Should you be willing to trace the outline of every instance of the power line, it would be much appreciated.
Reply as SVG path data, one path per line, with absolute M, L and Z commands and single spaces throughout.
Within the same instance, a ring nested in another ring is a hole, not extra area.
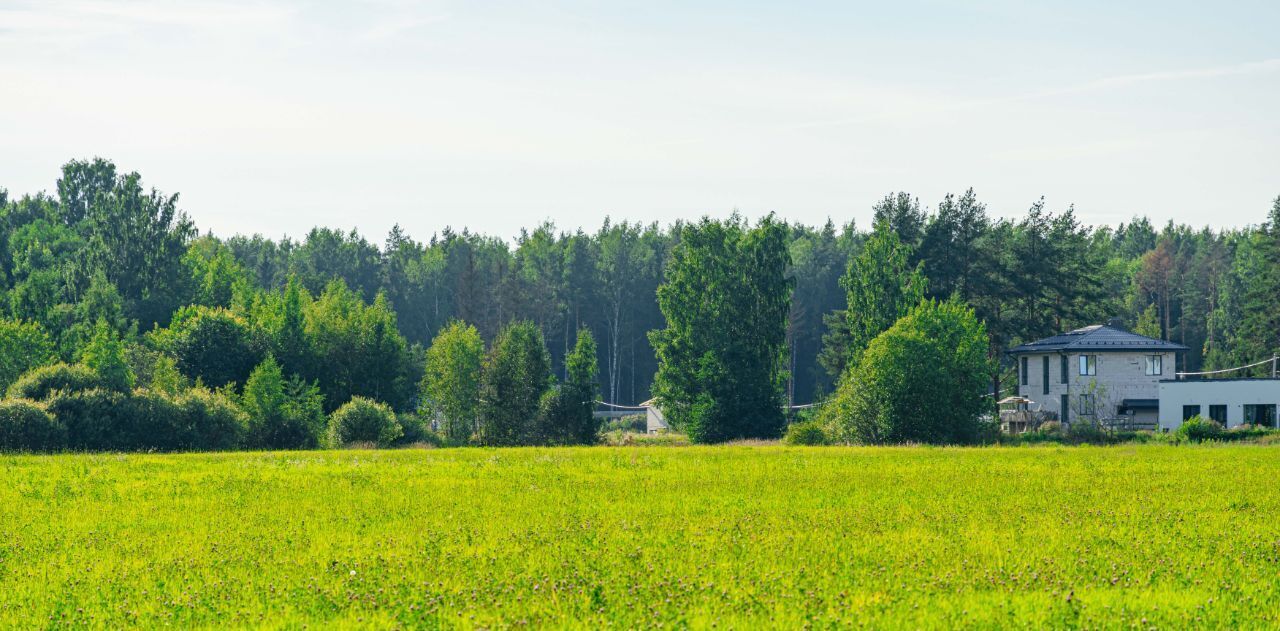
M 608 407 L 617 409 L 632 410 L 646 410 L 648 406 L 637 406 L 619 405 L 598 400 L 594 403 Z
M 1268 363 L 1272 363 L 1272 376 L 1276 377 L 1276 363 L 1280 358 L 1273 356 L 1272 358 L 1244 366 L 1232 368 L 1211 371 L 1193 372 L 1176 372 L 1175 375 L 1179 377 L 1186 376 L 1201 376 L 1219 374 L 1247 369 Z

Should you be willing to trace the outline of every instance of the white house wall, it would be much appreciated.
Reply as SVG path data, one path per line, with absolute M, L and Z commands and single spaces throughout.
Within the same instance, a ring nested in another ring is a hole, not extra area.
M 1262 379 L 1244 380 L 1162 381 L 1159 385 L 1160 410 L 1159 423 L 1162 430 L 1174 430 L 1182 424 L 1183 407 L 1187 405 L 1199 405 L 1201 418 L 1209 418 L 1209 405 L 1227 405 L 1227 428 L 1236 427 L 1244 423 L 1244 405 L 1273 404 L 1280 405 L 1280 380 Z

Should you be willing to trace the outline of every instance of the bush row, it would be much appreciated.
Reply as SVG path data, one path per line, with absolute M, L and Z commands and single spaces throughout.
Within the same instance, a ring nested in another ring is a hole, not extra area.
M 389 446 L 401 441 L 432 442 L 431 430 L 412 418 L 400 419 L 387 405 L 358 397 L 337 409 L 319 429 L 320 435 L 296 435 L 291 444 L 266 444 L 258 437 L 281 434 L 268 427 L 253 431 L 264 422 L 250 417 L 231 395 L 198 387 L 172 394 L 144 389 L 128 391 L 103 387 L 92 371 L 78 366 L 58 365 L 35 371 L 12 385 L 9 398 L 0 402 L 0 451 L 51 452 L 66 450 L 89 451 L 211 451 L 244 448 L 305 448 L 363 443 Z
M 1280 432 L 1270 428 L 1247 425 L 1226 429 L 1216 422 L 1195 417 L 1183 423 L 1178 430 L 1168 434 L 1146 431 L 1110 431 L 1098 425 L 1089 423 L 1076 423 L 1066 426 L 1056 421 L 1045 422 L 1036 431 L 1015 435 L 994 434 L 982 438 L 981 444 L 1025 445 L 1044 444 L 1087 444 L 1098 445 L 1159 442 L 1176 443 L 1215 441 L 1224 442 L 1280 442 Z M 822 445 L 835 443 L 830 429 L 814 420 L 798 420 L 789 425 L 783 437 L 783 443 L 791 445 Z

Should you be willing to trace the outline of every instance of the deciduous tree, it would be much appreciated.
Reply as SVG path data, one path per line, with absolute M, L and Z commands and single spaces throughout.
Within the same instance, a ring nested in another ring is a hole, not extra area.
M 529 320 L 511 324 L 503 328 L 494 342 L 485 360 L 479 398 L 478 413 L 480 427 L 479 438 L 483 445 L 517 445 L 526 443 L 532 436 L 540 399 L 551 383 L 550 357 L 539 328 Z
M 831 367 L 842 371 L 855 364 L 870 341 L 915 307 L 923 299 L 926 286 L 921 264 L 911 264 L 911 248 L 900 241 L 896 233 L 885 221 L 877 224 L 858 255 L 850 260 L 846 273 L 841 279 L 841 285 L 846 291 L 846 323 L 847 337 L 838 337 L 835 341 L 848 344 L 846 348 L 833 350 L 831 354 L 843 357 L 843 366 L 836 360 L 829 360 Z
M 657 401 L 673 427 L 698 442 L 719 442 L 736 438 L 775 437 L 781 434 L 783 423 L 787 323 L 793 283 L 785 276 L 790 263 L 785 227 L 770 216 L 751 229 L 737 216 L 725 221 L 707 219 L 682 227 L 667 266 L 665 283 L 658 289 L 658 301 L 668 326 L 649 335 L 660 362 L 653 388 Z
M 423 412 L 440 422 L 443 435 L 452 444 L 467 444 L 478 431 L 477 410 L 484 357 L 484 342 L 475 327 L 455 320 L 436 336 L 427 352 L 427 360 L 421 387 Z
M 984 397 L 989 373 L 986 331 L 971 309 L 958 302 L 939 303 L 930 301 L 920 305 L 871 342 L 860 361 L 843 380 L 834 397 L 822 410 L 822 416 L 835 435 L 848 442 L 870 444 L 917 442 L 943 444 L 963 444 L 973 442 L 979 436 L 979 415 L 993 407 L 990 398 Z

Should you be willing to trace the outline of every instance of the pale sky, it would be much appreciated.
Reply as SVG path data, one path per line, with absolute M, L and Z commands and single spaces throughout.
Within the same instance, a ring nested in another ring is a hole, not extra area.
M 71 158 L 103 156 L 180 200 L 202 229 L 220 233 L 302 234 L 314 224 L 358 229 L 377 242 L 395 222 L 420 239 L 450 224 L 507 238 L 548 218 L 564 229 L 597 227 L 603 216 L 661 222 L 740 211 L 752 217 L 771 211 L 794 221 L 868 223 L 871 204 L 887 193 L 905 189 L 933 207 L 944 194 L 973 186 L 995 216 L 1017 216 L 1042 194 L 1053 211 L 1073 203 L 1084 222 L 1116 224 L 1136 214 L 1198 225 L 1235 226 L 1261 222 L 1280 189 L 1280 2 L 925 0 L 893 2 L 398 2 L 0 0 L 0 185 L 14 194 L 54 189 L 59 166 Z

